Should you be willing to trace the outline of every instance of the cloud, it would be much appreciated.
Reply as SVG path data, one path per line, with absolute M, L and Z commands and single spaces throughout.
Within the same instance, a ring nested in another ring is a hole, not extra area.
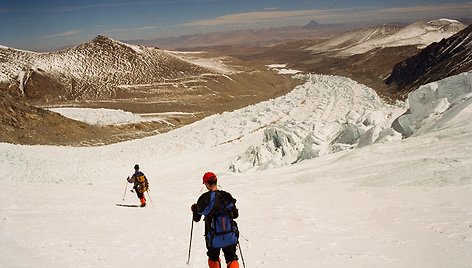
M 279 8 L 273 7 L 266 7 L 268 8 L 264 8 L 264 10 L 268 11 L 279 10 Z
M 60 33 L 44 36 L 47 38 L 65 37 L 69 36 L 73 36 L 78 34 L 82 32 L 81 30 L 72 30 L 68 31 Z
M 472 2 L 466 2 L 468 3 L 456 4 L 429 5 L 419 6 L 408 7 L 386 8 L 378 10 L 378 13 L 395 14 L 412 14 L 420 12 L 421 13 L 429 12 L 434 14 L 440 12 L 444 12 L 451 13 L 461 11 L 466 13 L 471 14 L 472 10 Z
M 323 23 L 342 23 L 360 21 L 366 21 L 376 19 L 417 19 L 420 14 L 424 16 L 433 17 L 454 16 L 463 16 L 468 17 L 472 12 L 472 2 L 457 4 L 431 5 L 407 7 L 389 8 L 378 9 L 370 8 L 337 9 L 321 10 L 301 10 L 287 11 L 267 9 L 263 11 L 252 12 L 231 14 L 203 20 L 194 21 L 183 24 L 183 26 L 192 27 L 223 26 L 232 25 L 253 24 L 257 24 L 286 21 L 304 21 L 314 19 L 318 20 Z
M 307 17 L 315 16 L 324 14 L 323 11 L 317 10 L 308 10 L 288 11 L 269 10 L 263 11 L 232 14 L 209 19 L 195 21 L 183 24 L 185 26 L 216 26 L 223 25 L 246 24 L 265 23 L 273 21 L 289 20 L 294 18 Z
M 156 25 L 147 25 L 149 26 L 145 26 L 130 28 L 112 28 L 101 31 L 104 33 L 110 34 L 117 33 L 134 33 L 139 32 L 152 30 L 159 29 L 160 27 Z
M 140 31 L 153 30 L 159 28 L 158 26 L 145 26 L 141 27 L 135 28 L 135 30 Z

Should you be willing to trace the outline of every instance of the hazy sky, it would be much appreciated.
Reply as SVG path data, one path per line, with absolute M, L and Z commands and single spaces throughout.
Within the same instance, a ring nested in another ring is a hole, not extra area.
M 381 1 L 377 0 L 332 0 L 328 1 L 288 0 L 116 0 L 0 0 L 0 44 L 5 46 L 36 51 L 53 50 L 89 41 L 99 34 L 105 35 L 120 40 L 149 39 L 198 33 L 258 27 L 275 27 L 289 25 L 303 25 L 314 19 L 320 23 L 343 23 L 375 20 L 382 21 L 412 21 L 422 19 L 472 17 L 472 1 L 400 0 Z

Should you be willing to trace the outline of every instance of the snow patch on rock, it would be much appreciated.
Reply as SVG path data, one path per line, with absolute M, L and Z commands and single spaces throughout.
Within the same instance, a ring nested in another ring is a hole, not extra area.
M 64 116 L 75 120 L 80 121 L 93 125 L 103 126 L 108 125 L 116 125 L 123 124 L 138 123 L 142 121 L 140 116 L 132 113 L 121 110 L 107 109 L 101 108 L 97 109 L 89 108 L 52 108 L 48 110 L 58 113 Z

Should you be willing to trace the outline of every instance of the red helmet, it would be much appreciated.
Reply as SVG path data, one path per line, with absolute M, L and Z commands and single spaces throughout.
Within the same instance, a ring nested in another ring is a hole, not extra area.
M 208 182 L 206 183 L 212 182 L 216 182 L 217 180 L 217 178 L 215 174 L 211 172 L 206 172 L 203 176 L 203 183 Z

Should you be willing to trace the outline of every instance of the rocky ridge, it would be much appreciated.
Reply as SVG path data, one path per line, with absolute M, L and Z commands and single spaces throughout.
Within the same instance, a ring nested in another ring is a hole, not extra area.
M 407 93 L 421 85 L 438 80 L 464 72 L 472 70 L 472 25 L 469 25 L 468 27 L 448 38 L 431 44 L 422 50 L 416 55 L 410 57 L 395 65 L 390 75 L 384 82 L 389 86 L 391 91 L 396 92 L 402 92 Z

